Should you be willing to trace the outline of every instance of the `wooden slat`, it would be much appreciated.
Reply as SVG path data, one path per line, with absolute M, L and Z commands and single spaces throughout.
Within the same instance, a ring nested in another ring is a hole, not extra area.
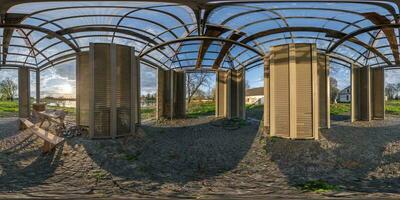
M 224 58 L 228 52 L 231 47 L 232 47 L 233 43 L 231 43 L 225 42 L 222 47 L 220 51 L 220 52 L 215 60 L 213 65 L 212 68 L 214 69 L 218 69 L 220 66 Z M 245 34 L 241 32 L 235 32 L 228 38 L 231 40 L 237 41 L 239 39 Z
M 396 64 L 400 64 L 400 60 L 398 44 L 396 37 L 395 29 L 382 29 L 382 31 L 385 35 L 388 41 L 394 57 Z M 390 20 L 384 16 L 377 14 L 379 13 L 373 12 L 369 12 L 367 13 L 363 13 L 364 16 L 369 20 L 376 25 L 387 24 L 391 24 L 391 20 Z M 374 44 L 371 45 L 374 46 Z
M 197 60 L 196 65 L 196 69 L 199 69 L 201 66 L 203 58 L 212 42 L 211 40 L 204 40 L 200 46 Z M 226 32 L 228 29 L 225 28 L 220 26 L 216 26 L 208 25 L 205 34 L 205 36 L 212 37 L 217 37 Z
M 290 90 L 289 83 L 289 64 L 288 60 L 289 50 L 289 45 L 284 45 L 282 46 L 278 46 L 273 48 L 273 56 L 270 61 L 271 85 L 270 89 L 271 93 L 271 105 L 273 105 L 271 109 L 271 135 L 274 135 L 282 137 L 290 137 L 290 119 L 289 121 L 290 113 L 289 94 Z
M 296 84 L 295 86 L 297 90 L 296 93 L 296 118 L 296 127 L 297 133 L 296 138 L 309 138 L 313 137 L 313 82 L 312 78 L 313 73 L 312 64 L 312 58 L 311 49 L 309 44 L 296 44 Z
M 42 139 L 54 145 L 56 145 L 65 140 L 64 139 L 64 138 L 57 136 L 52 133 L 48 131 L 46 131 L 33 124 L 33 123 L 28 120 L 24 118 L 21 118 L 20 120 L 28 129 L 32 130 L 33 133 Z

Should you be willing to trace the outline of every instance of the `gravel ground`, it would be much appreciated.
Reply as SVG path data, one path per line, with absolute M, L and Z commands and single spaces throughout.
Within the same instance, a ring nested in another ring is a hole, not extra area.
M 333 121 L 331 129 L 322 131 L 321 141 L 307 141 L 303 140 L 293 141 L 275 138 L 265 139 L 258 131 L 258 124 L 254 119 L 240 124 L 240 128 L 233 130 L 227 130 L 226 126 L 221 126 L 223 121 L 208 118 L 177 120 L 154 124 L 148 123 L 133 137 L 114 140 L 89 140 L 84 137 L 69 138 L 52 153 L 44 155 L 40 152 L 41 141 L 27 132 L 18 132 L 16 118 L 0 119 L 0 198 L 94 198 L 152 198 L 156 197 L 213 198 L 260 198 L 265 197 L 310 199 L 353 198 L 400 198 L 400 118 L 388 116 L 387 120 L 381 121 L 349 123 L 348 121 Z M 302 191 L 297 186 L 308 181 L 321 179 L 337 187 L 335 191 L 320 193 Z

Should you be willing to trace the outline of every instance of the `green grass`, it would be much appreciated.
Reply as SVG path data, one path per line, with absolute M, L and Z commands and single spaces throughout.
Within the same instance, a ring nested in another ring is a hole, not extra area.
M 18 114 L 18 101 L 0 101 L 0 117 L 10 117 L 17 116 Z
M 334 191 L 338 189 L 337 186 L 333 185 L 330 184 L 323 180 L 311 180 L 313 181 L 308 181 L 302 184 L 297 185 L 298 188 L 304 191 L 309 192 L 315 192 L 320 193 Z
M 142 119 L 146 119 L 155 118 L 156 110 L 156 108 L 154 107 L 147 107 L 145 108 L 141 108 L 141 117 Z
M 0 117 L 9 117 L 18 116 L 18 112 L 19 108 L 18 105 L 18 101 L 0 101 Z M 46 106 L 47 109 L 51 109 L 64 110 L 69 115 L 75 115 L 75 108 L 64 107 L 50 106 Z
M 331 115 L 338 115 L 350 112 L 351 108 L 351 107 L 350 103 L 338 103 L 336 104 L 331 104 L 330 109 Z
M 195 117 L 211 115 L 215 114 L 215 102 L 213 101 L 210 101 L 206 102 L 192 102 L 188 105 L 187 116 L 190 117 Z
M 386 113 L 396 115 L 400 115 L 400 100 L 388 100 L 390 101 L 386 101 L 385 105 L 385 109 Z

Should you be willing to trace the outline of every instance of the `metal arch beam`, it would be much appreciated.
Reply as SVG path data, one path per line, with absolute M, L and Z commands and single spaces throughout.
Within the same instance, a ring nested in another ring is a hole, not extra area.
M 374 48 L 363 42 L 356 39 L 351 39 L 355 36 L 349 35 L 351 34 L 347 35 L 345 33 L 338 31 L 330 29 L 315 27 L 283 27 L 285 28 L 280 28 L 267 30 L 265 31 L 259 32 L 241 40 L 240 43 L 247 43 L 258 38 L 274 34 L 282 33 L 287 32 L 294 32 L 298 31 L 305 32 L 316 32 L 325 33 L 331 37 L 342 38 L 341 40 L 340 38 L 341 43 L 339 43 L 339 41 L 332 46 L 327 52 L 328 53 L 332 52 L 338 46 L 346 41 L 349 41 L 361 46 L 371 51 L 375 54 L 377 55 L 389 65 L 393 64 L 382 54 Z M 355 35 L 358 35 L 361 30 L 361 34 L 362 33 L 370 31 L 371 27 L 366 29 L 364 28 L 357 31 L 356 31 Z M 377 28 L 377 26 L 373 26 L 372 30 L 376 30 L 381 28 L 383 27 Z M 400 23 L 398 26 L 400 27 Z
M 36 69 L 35 67 L 27 66 L 16 64 L 1 64 L 0 62 L 0 69 L 14 69 L 23 68 L 27 68 L 31 70 L 31 71 L 35 71 Z
M 392 52 L 395 59 L 396 64 L 399 65 L 400 63 L 399 50 L 395 31 L 392 29 L 382 29 L 382 31 L 385 35 L 391 47 Z M 364 13 L 365 17 L 369 20 L 376 25 L 385 24 L 391 24 L 391 21 L 387 18 L 384 16 L 377 14 L 379 13 L 373 12 L 367 12 L 369 13 Z M 374 41 L 375 39 L 377 37 L 374 37 Z
M 282 20 L 286 27 L 290 27 L 288 23 L 286 18 L 282 15 L 277 12 L 273 9 L 268 9 L 255 6 L 243 5 L 233 5 L 235 6 L 249 8 L 255 9 L 256 10 L 245 11 L 229 17 L 230 18 L 225 19 L 221 24 L 224 25 L 231 21 L 232 20 L 238 17 L 242 17 L 242 16 L 256 12 L 267 12 L 271 13 L 275 15 L 281 20 Z M 292 38 L 293 41 L 293 35 L 291 32 L 290 35 Z M 278 23 L 277 24 L 280 28 L 280 24 Z M 207 20 L 208 22 L 208 17 Z
M 400 24 L 381 24 L 383 25 L 379 25 L 371 26 L 354 31 L 346 35 L 345 35 L 341 38 L 328 49 L 328 52 L 332 52 L 334 50 L 340 45 L 346 41 L 349 41 L 350 39 L 355 37 L 359 35 L 370 31 L 383 29 L 386 28 L 400 28 Z
M 315 39 L 328 42 L 331 40 L 324 38 L 319 38 L 310 36 L 308 37 L 299 36 L 294 39 L 308 39 L 315 40 Z M 274 42 L 282 40 L 291 39 L 287 37 L 282 37 L 284 38 L 276 38 L 269 40 L 258 43 L 261 45 L 271 42 Z M 361 56 L 365 58 L 367 58 L 366 56 L 362 55 L 362 52 L 360 52 L 352 47 L 347 45 L 344 45 L 345 47 L 350 49 Z M 235 56 L 235 59 L 240 56 L 248 50 L 243 50 L 245 51 L 242 51 Z M 354 60 L 354 59 L 349 58 L 347 59 L 352 60 L 354 61 L 352 62 L 357 62 L 357 59 Z M 323 49 L 318 49 L 321 51 L 326 51 Z
M 128 30 L 109 27 L 91 26 L 87 26 L 85 27 L 77 27 L 67 28 L 60 31 L 57 31 L 56 34 L 63 35 L 80 32 L 116 32 L 124 34 L 129 35 L 136 37 L 153 44 L 155 45 L 157 44 L 155 41 L 148 37 L 133 31 Z
M 206 25 L 206 30 L 204 34 L 204 36 L 216 38 L 218 37 L 227 31 L 229 30 L 223 26 L 219 26 L 209 25 L 207 27 Z M 209 47 L 212 42 L 212 40 L 203 40 L 199 48 L 199 51 L 197 59 L 196 65 L 195 65 L 197 69 L 201 68 L 201 65 L 205 54 Z
M 250 46 L 240 42 L 222 38 L 218 38 L 203 36 L 197 36 L 195 37 L 190 37 L 173 40 L 159 44 L 143 52 L 138 56 L 141 57 L 142 57 L 157 49 L 170 44 L 175 43 L 187 41 L 201 40 L 205 40 L 218 41 L 232 43 L 239 46 L 243 47 L 252 51 L 260 56 L 264 56 L 264 53 L 259 51 L 256 49 Z
M 30 18 L 33 19 L 42 21 L 45 22 L 40 24 L 37 26 L 41 27 L 47 24 L 50 24 L 55 26 L 61 29 L 63 29 L 65 28 L 60 25 L 54 22 L 46 20 L 47 19 L 43 19 L 38 17 L 32 17 L 30 14 Z M 79 45 L 74 38 L 74 37 L 71 36 L 73 35 L 69 35 L 69 36 L 73 41 L 76 46 L 79 47 Z M 32 30 L 31 30 L 26 34 L 29 35 L 32 33 Z
M 22 24 L 0 24 L 0 28 L 11 28 L 24 29 L 28 29 L 33 30 L 44 33 L 52 37 L 56 38 L 60 40 L 70 47 L 76 52 L 80 52 L 80 49 L 77 47 L 67 39 L 57 33 L 45 28 L 30 25 Z
M 176 16 L 170 13 L 163 11 L 161 11 L 153 8 L 162 7 L 167 7 L 164 5 L 162 6 L 154 6 L 142 8 L 133 8 L 136 10 L 133 10 L 127 13 L 121 17 L 116 26 L 116 28 L 118 28 L 120 24 L 121 24 L 123 20 L 131 14 L 138 11 L 145 10 L 152 10 L 150 11 L 158 12 L 164 14 L 168 16 L 170 16 L 176 20 L 182 25 L 186 24 L 185 23 L 183 20 Z M 186 26 L 185 28 L 188 33 L 189 31 Z M 113 41 L 115 34 L 114 32 L 112 41 Z M 171 31 L 169 28 L 167 31 Z
M 223 60 L 225 56 L 228 52 L 229 51 L 233 44 L 231 43 L 224 43 L 217 58 L 215 60 L 213 65 L 213 69 L 218 69 Z M 229 38 L 231 40 L 232 40 L 236 41 L 240 39 L 244 34 L 243 32 L 233 32 Z

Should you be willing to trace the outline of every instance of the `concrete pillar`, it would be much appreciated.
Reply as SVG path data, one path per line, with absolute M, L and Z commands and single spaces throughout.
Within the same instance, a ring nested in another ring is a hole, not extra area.
M 36 72 L 36 103 L 40 103 L 40 71 L 39 68 Z
M 265 115 L 269 113 L 269 117 L 265 117 L 264 126 L 269 127 L 271 136 L 298 139 L 319 139 L 319 134 L 320 118 L 323 117 L 328 121 L 328 115 L 324 111 L 322 116 L 319 110 L 319 91 L 322 90 L 320 85 L 324 86 L 324 95 L 327 93 L 327 82 L 326 77 L 319 77 L 327 74 L 327 66 L 318 67 L 318 54 L 315 44 L 290 44 L 272 47 L 270 56 L 265 62 L 264 88 L 265 92 L 270 94 L 265 99 Z M 319 62 L 328 62 L 322 56 Z M 323 106 L 327 106 L 325 95 L 323 102 Z
M 351 122 L 358 121 L 371 121 L 371 94 L 370 67 L 363 67 L 361 68 L 352 64 L 351 83 L 352 96 L 351 111 Z
M 156 116 L 157 120 L 165 118 L 173 119 L 174 118 L 180 118 L 185 117 L 186 111 L 186 99 L 185 74 L 183 71 L 165 70 L 159 68 L 157 74 L 158 72 L 158 78 L 157 83 L 158 81 L 157 92 L 157 107 Z
M 19 117 L 22 118 L 29 118 L 30 116 L 30 72 L 28 68 L 19 68 L 18 71 L 18 92 L 19 98 L 18 96 L 19 102 Z

